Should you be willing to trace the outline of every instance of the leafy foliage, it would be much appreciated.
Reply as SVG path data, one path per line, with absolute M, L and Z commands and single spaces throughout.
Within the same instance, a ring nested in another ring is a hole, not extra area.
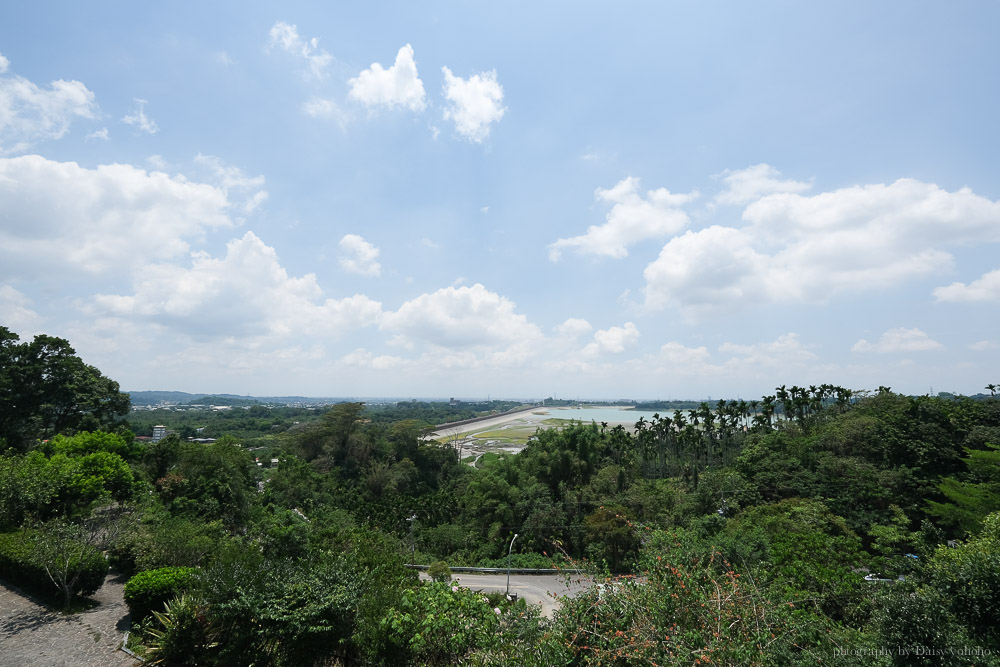
M 98 429 L 116 424 L 129 412 L 129 396 L 119 391 L 118 383 L 105 377 L 95 367 L 84 364 L 66 340 L 38 334 L 30 343 L 21 343 L 18 336 L 0 325 L 0 440 L 5 440 L 8 445 L 23 451 L 36 439 L 43 439 L 56 434 Z
M 166 567 L 138 573 L 127 581 L 124 588 L 124 599 L 129 608 L 133 622 L 140 622 L 154 611 L 162 611 L 164 604 L 189 587 L 193 580 L 195 571 L 193 568 Z
M 107 560 L 100 552 L 85 540 L 78 530 L 64 522 L 54 522 L 35 529 L 25 528 L 14 532 L 0 533 L 0 570 L 15 583 L 31 589 L 45 596 L 61 595 L 63 604 L 68 607 L 74 595 L 91 595 L 100 588 L 108 570 Z

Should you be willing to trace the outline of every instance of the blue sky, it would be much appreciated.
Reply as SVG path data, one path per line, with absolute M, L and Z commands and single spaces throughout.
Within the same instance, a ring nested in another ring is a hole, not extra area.
M 0 6 L 0 322 L 26 338 L 40 332 L 68 338 L 83 358 L 128 388 L 266 395 L 651 398 L 756 397 L 783 383 L 973 393 L 1000 379 L 1000 49 L 995 33 L 1000 7 L 996 2 L 940 3 L 366 3 L 41 3 Z

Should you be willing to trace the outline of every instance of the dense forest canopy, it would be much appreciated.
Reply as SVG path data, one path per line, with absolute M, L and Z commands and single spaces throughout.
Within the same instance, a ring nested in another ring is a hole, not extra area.
M 373 407 L 347 401 L 322 410 L 248 405 L 217 412 L 177 413 L 198 419 L 158 442 L 141 441 L 119 424 L 129 406 L 116 384 L 79 360 L 67 342 L 43 336 L 24 344 L 4 329 L 0 383 L 6 451 L 0 458 L 0 558 L 5 576 L 66 604 L 95 591 L 109 566 L 131 577 L 125 593 L 133 612 L 135 648 L 161 664 L 697 664 L 858 664 L 909 664 L 931 649 L 938 664 L 996 664 L 1000 640 L 1000 399 L 898 395 L 885 386 L 866 393 L 829 385 L 780 387 L 759 399 L 705 403 L 625 427 L 575 422 L 537 432 L 521 452 L 466 464 L 452 445 L 426 439 L 427 425 L 511 406 L 415 403 Z M 565 601 L 551 620 L 527 605 L 441 583 L 420 583 L 406 562 L 505 567 L 509 550 L 514 567 L 580 566 L 606 582 Z M 186 441 L 186 428 L 212 434 L 213 442 Z M 145 411 L 128 416 L 133 430 L 145 432 Z M 263 441 L 277 465 L 257 465 Z

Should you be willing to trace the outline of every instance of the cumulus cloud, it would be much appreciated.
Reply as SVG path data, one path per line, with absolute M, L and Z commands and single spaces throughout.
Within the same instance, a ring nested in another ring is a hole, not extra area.
M 714 312 L 719 306 L 760 299 L 760 275 L 766 268 L 766 259 L 751 247 L 752 239 L 745 231 L 725 227 L 713 226 L 696 232 L 688 231 L 682 236 L 673 238 L 663 247 L 658 258 L 647 266 L 644 272 L 646 282 L 645 301 L 647 307 L 658 309 L 668 305 L 679 307 L 687 320 Z
M 811 184 L 793 180 L 787 180 L 780 179 L 780 172 L 770 165 L 762 163 L 740 170 L 726 170 L 717 176 L 726 184 L 727 189 L 716 196 L 714 201 L 720 204 L 729 205 L 744 205 L 765 195 L 776 193 L 797 193 L 810 189 Z
M 760 367 L 776 367 L 783 364 L 798 363 L 815 360 L 817 356 L 800 341 L 798 335 L 794 333 L 780 335 L 776 340 L 763 343 L 747 344 L 724 343 L 718 347 L 720 352 L 733 355 L 729 362 Z
M 933 290 L 933 295 L 938 302 L 971 302 L 1000 301 L 1000 269 L 987 273 L 967 285 L 960 282 L 955 282 L 948 286 L 938 287 Z
M 288 53 L 301 58 L 305 60 L 309 71 L 315 78 L 322 78 L 325 74 L 325 70 L 332 60 L 332 56 L 326 51 L 318 47 L 318 38 L 304 39 L 299 34 L 296 25 L 278 21 L 272 27 L 269 32 L 269 44 L 271 48 L 277 47 Z
M 141 131 L 150 134 L 155 134 L 159 129 L 157 123 L 145 114 L 145 107 L 148 102 L 144 99 L 134 98 L 132 106 L 128 114 L 122 118 L 122 122 L 135 127 Z
M 190 241 L 202 238 L 207 230 L 232 226 L 232 205 L 223 188 L 122 164 L 102 165 L 90 170 L 72 162 L 57 162 L 35 155 L 0 159 L 0 210 L 4 211 L 5 222 L 0 228 L 0 277 L 5 274 L 36 278 L 67 273 L 107 274 L 188 253 Z
M 225 257 L 214 258 L 203 252 L 193 253 L 190 267 L 167 263 L 153 264 L 136 273 L 134 291 L 132 295 L 99 295 L 94 299 L 100 310 L 116 316 L 145 319 L 168 328 L 205 337 L 235 336 L 240 337 L 338 336 L 350 330 L 376 323 L 381 315 L 381 304 L 361 294 L 341 299 L 325 299 L 313 273 L 291 278 L 279 262 L 276 252 L 250 231 L 241 238 L 229 241 Z
M 893 183 L 851 187 L 810 196 L 789 193 L 769 194 L 753 202 L 744 211 L 745 228 L 712 227 L 671 239 L 645 271 L 647 308 L 678 307 L 688 320 L 751 301 L 820 303 L 839 293 L 889 288 L 919 277 L 949 270 L 955 261 L 948 249 L 954 246 L 1000 242 L 1000 204 L 975 194 L 967 188 L 948 193 L 935 185 L 904 178 Z
M 691 348 L 676 341 L 672 341 L 662 345 L 659 351 L 660 360 L 676 372 L 679 369 L 688 369 L 695 370 L 705 367 L 711 360 L 711 356 L 706 347 L 702 346 Z
M 860 340 L 851 348 L 852 352 L 859 352 L 864 353 L 871 352 L 884 354 L 902 352 L 915 352 L 942 349 L 942 345 L 932 339 L 923 331 L 918 328 L 909 329 L 903 328 L 894 328 L 883 333 L 877 342 L 871 343 L 864 339 Z
M 569 318 L 556 327 L 556 330 L 559 335 L 575 338 L 588 333 L 593 329 L 592 325 L 586 320 L 581 318 Z
M 89 140 L 97 140 L 108 141 L 110 138 L 108 129 L 105 127 L 99 130 L 89 133 L 86 138 Z
M 68 131 L 71 123 L 76 118 L 94 119 L 98 113 L 94 93 L 79 81 L 58 80 L 51 82 L 47 88 L 42 88 L 24 77 L 8 74 L 9 60 L 0 55 L 0 155 L 7 155 L 24 151 L 39 141 L 62 138 Z
M 448 67 L 442 67 L 445 78 L 444 96 L 450 104 L 443 112 L 444 119 L 453 121 L 458 133 L 471 142 L 480 143 L 489 136 L 492 123 L 499 122 L 507 109 L 502 106 L 503 98 L 503 88 L 498 82 L 495 70 L 474 75 L 467 79 L 455 76 Z
M 350 90 L 348 96 L 370 107 L 378 106 L 407 108 L 413 111 L 422 111 L 426 105 L 424 86 L 418 75 L 413 48 L 409 43 L 399 49 L 394 64 L 386 70 L 380 63 L 374 63 L 356 77 L 349 80 Z
M 252 177 L 246 176 L 238 167 L 226 164 L 216 156 L 197 154 L 194 161 L 198 164 L 208 168 L 221 189 L 228 198 L 240 201 L 239 208 L 246 214 L 250 214 L 262 203 L 267 199 L 268 195 L 267 191 L 263 189 L 265 179 L 263 175 Z
M 1000 350 L 1000 342 L 998 342 L 987 340 L 980 340 L 967 346 L 970 350 L 977 351 L 985 351 Z
M 680 207 L 696 198 L 697 193 L 675 194 L 664 188 L 648 191 L 644 198 L 640 191 L 638 178 L 627 177 L 609 189 L 598 188 L 595 193 L 595 199 L 612 205 L 605 224 L 590 226 L 584 235 L 557 240 L 549 246 L 549 259 L 558 262 L 564 249 L 572 249 L 579 253 L 618 258 L 627 257 L 629 246 L 650 238 L 654 238 L 676 233 L 687 226 L 689 222 L 688 216 Z
M 584 356 L 590 357 L 605 353 L 620 354 L 637 343 L 640 334 L 633 322 L 626 322 L 623 327 L 612 327 L 603 330 L 599 330 L 594 333 L 594 340 L 585 347 L 583 351 Z
M 380 253 L 380 249 L 369 243 L 361 236 L 354 234 L 347 234 L 340 240 L 339 245 L 342 252 L 338 259 L 341 267 L 347 272 L 361 275 L 378 277 L 381 272 L 381 266 L 377 259 Z
M 397 311 L 385 313 L 380 323 L 380 329 L 397 334 L 397 343 L 427 345 L 432 356 L 443 363 L 466 365 L 476 363 L 505 365 L 519 363 L 536 353 L 534 346 L 544 338 L 538 327 L 528 321 L 527 317 L 516 312 L 516 304 L 478 283 L 471 286 L 442 288 L 432 293 L 426 293 L 401 305 Z

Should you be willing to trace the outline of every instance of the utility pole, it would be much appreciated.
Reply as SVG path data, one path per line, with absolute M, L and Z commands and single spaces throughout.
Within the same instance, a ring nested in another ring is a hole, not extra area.
M 515 534 L 511 541 L 509 548 L 508 554 L 508 558 L 507 579 L 505 596 L 508 600 L 510 597 L 509 591 L 510 569 L 510 563 L 512 548 L 514 542 L 517 538 L 519 534 Z
M 416 513 L 410 517 L 406 520 L 410 523 L 409 534 L 410 532 L 411 550 L 411 565 L 415 557 L 414 525 L 414 522 L 417 517 Z

